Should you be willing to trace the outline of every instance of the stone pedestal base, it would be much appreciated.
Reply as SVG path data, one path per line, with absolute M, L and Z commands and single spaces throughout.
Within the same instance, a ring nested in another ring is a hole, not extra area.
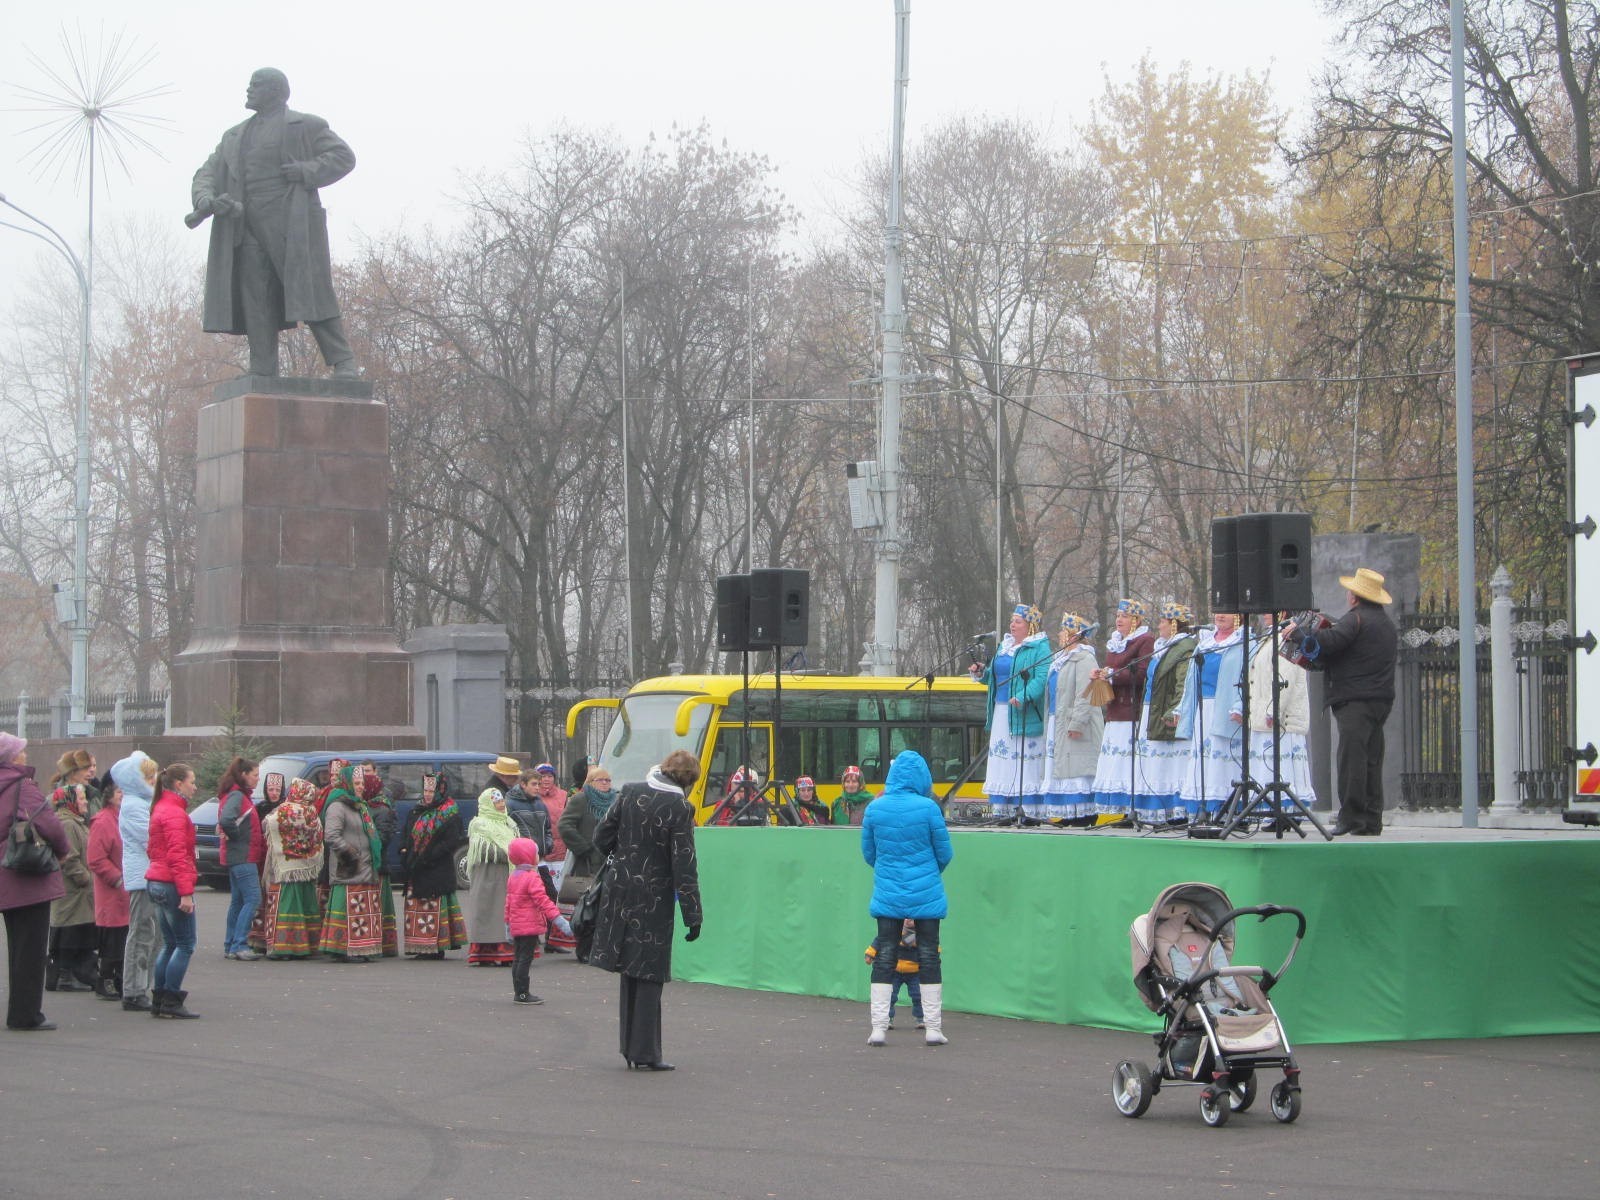
M 411 663 L 395 637 L 390 610 L 387 502 L 388 466 L 387 407 L 367 399 L 369 384 L 330 388 L 325 381 L 250 379 L 224 383 L 198 417 L 194 628 L 189 644 L 172 665 L 172 735 L 215 733 L 228 711 L 239 709 L 247 732 L 268 739 L 360 741 L 371 747 L 422 745 L 411 712 Z

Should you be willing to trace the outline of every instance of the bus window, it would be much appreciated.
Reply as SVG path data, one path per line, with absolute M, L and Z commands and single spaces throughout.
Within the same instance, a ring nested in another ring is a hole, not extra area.
M 689 734 L 680 740 L 673 731 L 678 706 L 685 698 L 685 693 L 647 693 L 630 695 L 624 699 L 606 736 L 599 760 L 612 772 L 614 787 L 619 788 L 628 783 L 643 782 L 650 768 L 662 762 L 671 751 L 684 748 L 699 759 L 713 709 L 713 705 L 699 705 L 691 709 Z
M 742 723 L 721 725 L 705 773 L 705 804 L 714 804 L 722 799 L 728 777 L 740 764 L 746 734 Z M 763 785 L 769 780 L 769 768 L 772 725 L 752 722 L 749 727 L 748 760 L 757 772 Z
M 847 724 L 793 727 L 785 721 L 782 733 L 782 751 L 779 758 L 781 778 L 789 781 L 804 775 L 812 777 L 822 787 L 838 783 L 846 765 L 864 765 L 864 760 L 876 758 L 880 733 L 878 725 L 863 726 Z
M 934 784 L 947 783 L 957 780 L 971 761 L 968 751 L 968 727 L 961 725 L 936 725 L 932 726 L 910 725 L 892 727 L 890 733 L 890 761 L 904 749 L 915 750 L 927 760 Z

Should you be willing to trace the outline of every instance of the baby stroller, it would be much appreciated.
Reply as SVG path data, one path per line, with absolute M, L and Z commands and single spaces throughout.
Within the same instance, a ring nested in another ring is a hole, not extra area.
M 1274 904 L 1236 909 L 1221 889 L 1205 883 L 1183 883 L 1167 887 L 1130 928 L 1133 979 L 1146 1006 L 1163 1017 L 1163 1029 L 1155 1035 L 1156 1059 L 1154 1070 L 1141 1061 L 1124 1060 L 1115 1067 L 1112 1096 L 1119 1111 L 1129 1118 L 1141 1117 L 1164 1084 L 1200 1086 L 1200 1113 L 1207 1126 L 1222 1127 L 1233 1113 L 1249 1110 L 1257 1094 L 1257 1070 L 1281 1067 L 1285 1077 L 1270 1092 L 1271 1113 L 1280 1123 L 1294 1122 L 1301 1110 L 1300 1074 L 1283 1027 L 1267 995 L 1288 968 L 1307 929 L 1301 910 Z M 1275 973 L 1258 966 L 1233 966 L 1234 921 L 1250 914 L 1262 921 L 1283 914 L 1294 915 L 1299 925 L 1285 960 Z

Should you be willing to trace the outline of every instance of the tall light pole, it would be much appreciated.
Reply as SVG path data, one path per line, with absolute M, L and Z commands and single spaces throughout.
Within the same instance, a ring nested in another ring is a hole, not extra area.
M 92 296 L 91 268 L 85 266 L 59 232 L 36 215 L 24 210 L 0 193 L 0 203 L 39 227 L 35 230 L 8 222 L 0 223 L 36 238 L 64 257 L 72 269 L 80 292 L 80 349 L 77 396 L 72 611 L 69 691 L 70 713 L 67 731 L 69 736 L 93 736 L 94 724 L 87 712 L 87 679 L 89 630 L 87 565 L 90 492 L 89 394 L 91 362 Z
M 885 251 L 885 281 L 882 366 L 883 396 L 879 435 L 879 464 L 883 519 L 876 564 L 874 638 L 870 651 L 871 673 L 878 676 L 891 675 L 897 670 L 899 610 L 898 588 L 899 534 L 899 453 L 901 388 L 903 381 L 903 341 L 906 321 L 903 298 L 902 247 L 902 188 L 904 113 L 908 79 L 909 0 L 895 0 L 896 35 L 889 189 L 884 237 Z

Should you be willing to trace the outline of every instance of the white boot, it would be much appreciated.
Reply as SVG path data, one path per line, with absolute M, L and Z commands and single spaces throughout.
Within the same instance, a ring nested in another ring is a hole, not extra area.
M 942 983 L 931 984 L 923 983 L 921 989 L 926 1045 L 933 1046 L 946 1044 L 948 1040 L 942 1033 Z
M 872 1046 L 882 1046 L 886 1044 L 886 1037 L 890 1019 L 893 984 L 873 982 L 870 987 L 870 1008 L 871 1032 L 867 1045 Z

